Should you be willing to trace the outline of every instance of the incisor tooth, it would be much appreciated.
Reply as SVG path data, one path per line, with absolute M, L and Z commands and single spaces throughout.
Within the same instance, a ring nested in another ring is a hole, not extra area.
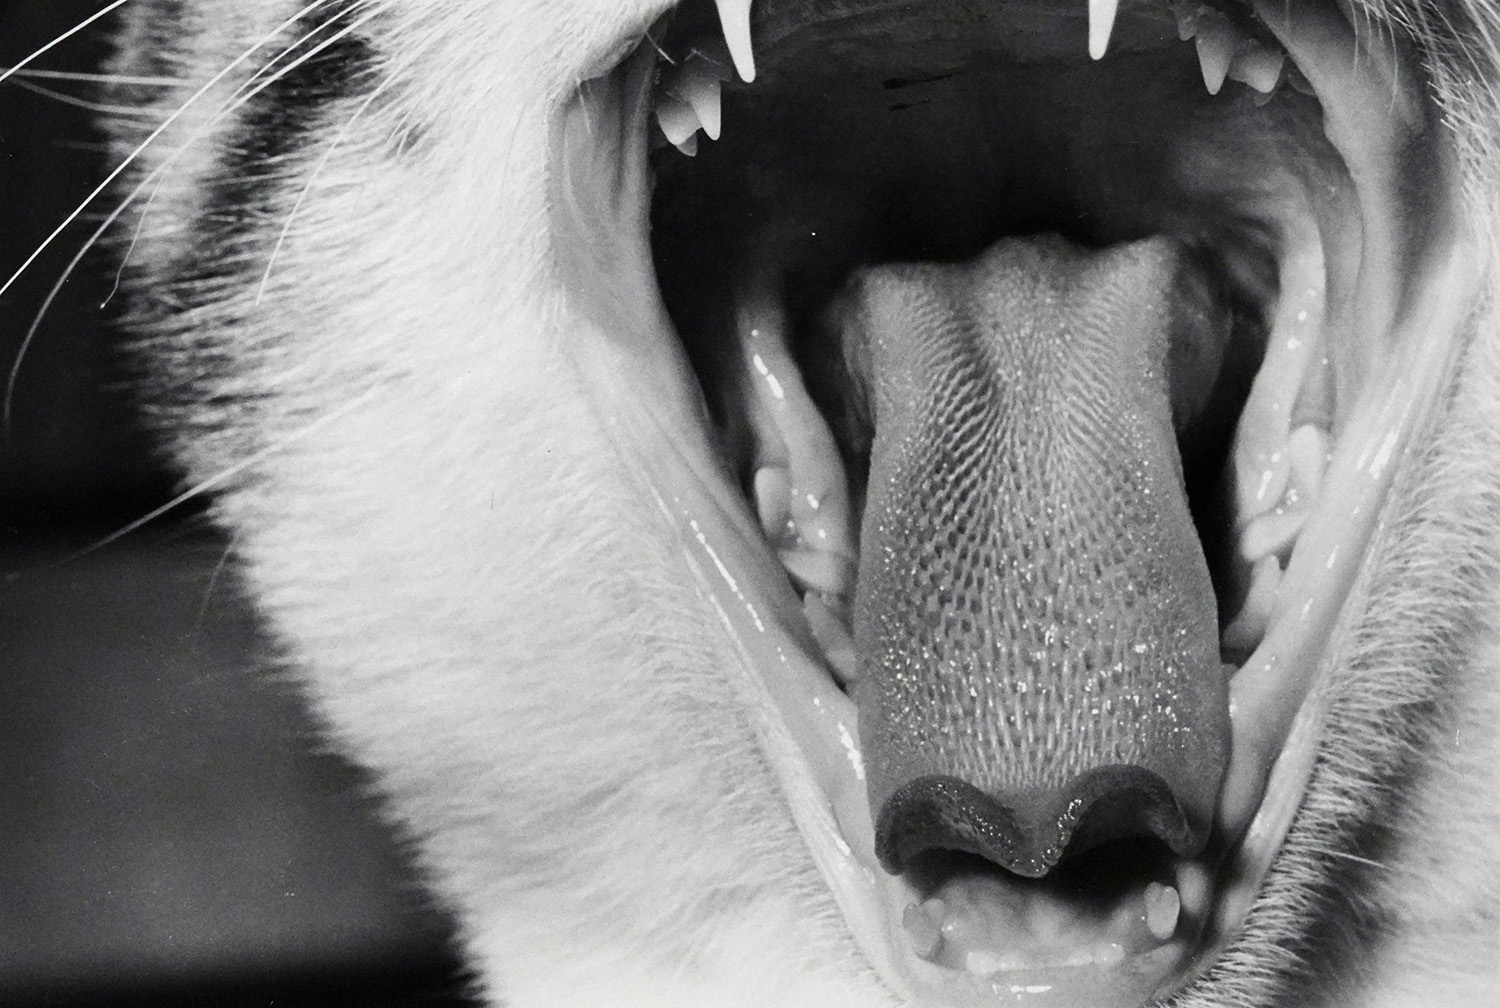
M 1211 94 L 1218 94 L 1226 77 L 1235 52 L 1237 34 L 1227 18 L 1219 17 L 1204 17 L 1200 22 L 1195 42 L 1206 89 Z
M 1103 58 L 1107 51 L 1120 0 L 1089 0 L 1088 10 L 1089 14 L 1088 46 L 1091 58 L 1097 61 Z
M 716 0 L 716 6 L 730 55 L 741 78 L 747 83 L 753 82 L 756 75 L 750 31 L 750 16 L 751 0 Z

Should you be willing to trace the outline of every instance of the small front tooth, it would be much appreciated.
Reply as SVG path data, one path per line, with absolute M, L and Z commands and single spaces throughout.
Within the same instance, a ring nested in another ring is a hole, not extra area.
M 1200 19 L 1195 41 L 1205 86 L 1209 94 L 1218 94 L 1226 77 L 1235 52 L 1237 33 L 1226 17 L 1217 15 Z
M 1088 45 L 1090 55 L 1093 60 L 1100 60 L 1106 54 L 1118 10 L 1119 0 L 1089 0 L 1088 7 L 1089 20 Z
M 681 149 L 701 126 L 697 113 L 688 104 L 678 99 L 667 96 L 662 98 L 657 104 L 656 113 L 658 124 L 669 141 Z
M 1227 74 L 1229 78 L 1244 83 L 1264 95 L 1268 95 L 1274 91 L 1280 79 L 1285 62 L 1284 53 L 1271 50 L 1252 40 L 1245 49 L 1234 56 Z
M 732 60 L 741 78 L 747 83 L 753 82 L 756 75 L 750 29 L 750 16 L 751 0 L 715 0 L 725 40 Z
M 1159 941 L 1167 941 L 1176 930 L 1181 907 L 1180 895 L 1175 888 L 1151 881 L 1147 887 L 1145 894 L 1145 918 L 1148 929 Z

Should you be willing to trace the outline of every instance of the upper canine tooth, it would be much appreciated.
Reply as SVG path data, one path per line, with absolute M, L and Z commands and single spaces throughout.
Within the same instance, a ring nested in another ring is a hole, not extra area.
M 751 0 L 716 0 L 716 5 L 727 46 L 734 64 L 741 78 L 747 83 L 753 82 L 756 75 L 750 31 L 750 16 Z
M 1088 45 L 1091 58 L 1097 61 L 1103 58 L 1107 51 L 1120 0 L 1089 0 L 1088 11 L 1089 16 Z
M 1210 94 L 1218 94 L 1226 77 L 1235 53 L 1237 38 L 1237 33 L 1229 20 L 1221 15 L 1200 18 L 1195 42 L 1205 85 Z

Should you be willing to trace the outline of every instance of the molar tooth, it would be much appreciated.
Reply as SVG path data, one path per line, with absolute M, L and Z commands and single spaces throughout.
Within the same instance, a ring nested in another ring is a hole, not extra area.
M 1118 10 L 1119 0 L 1089 0 L 1088 7 L 1089 23 L 1088 38 L 1088 47 L 1091 58 L 1096 61 L 1105 57 Z
M 1215 12 L 1212 16 L 1205 16 L 1200 19 L 1195 39 L 1195 43 L 1207 92 L 1214 95 L 1220 92 L 1234 56 L 1237 42 L 1237 32 L 1227 18 Z
M 1228 78 L 1244 83 L 1264 95 L 1269 95 L 1274 91 L 1280 79 L 1285 62 L 1284 53 L 1271 50 L 1254 40 L 1248 40 L 1245 46 L 1234 56 L 1227 73 Z
M 1159 941 L 1167 941 L 1176 930 L 1181 907 L 1181 899 L 1176 889 L 1153 881 L 1148 884 L 1145 893 L 1145 918 L 1148 929 Z
M 677 98 L 666 96 L 657 103 L 656 115 L 660 128 L 669 141 L 681 150 L 701 125 L 697 116 L 692 107 Z
M 716 0 L 716 6 L 730 55 L 741 78 L 747 83 L 753 82 L 756 75 L 750 29 L 750 18 L 751 0 Z

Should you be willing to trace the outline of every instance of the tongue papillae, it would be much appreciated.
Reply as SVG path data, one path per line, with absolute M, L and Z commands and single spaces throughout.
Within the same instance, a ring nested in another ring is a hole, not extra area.
M 1052 237 L 1006 240 L 966 263 L 887 266 L 865 272 L 851 286 L 839 317 L 873 414 L 874 434 L 854 614 L 861 673 L 855 692 L 879 858 L 894 873 L 928 849 L 968 851 L 1031 878 L 1047 873 L 1063 855 L 1131 836 L 1156 836 L 1178 854 L 1195 854 L 1205 843 L 1228 747 L 1227 671 L 1219 659 L 1216 607 L 1207 567 L 1188 509 L 1176 441 L 1210 365 L 1216 310 L 1171 242 L 1159 238 L 1092 252 Z

